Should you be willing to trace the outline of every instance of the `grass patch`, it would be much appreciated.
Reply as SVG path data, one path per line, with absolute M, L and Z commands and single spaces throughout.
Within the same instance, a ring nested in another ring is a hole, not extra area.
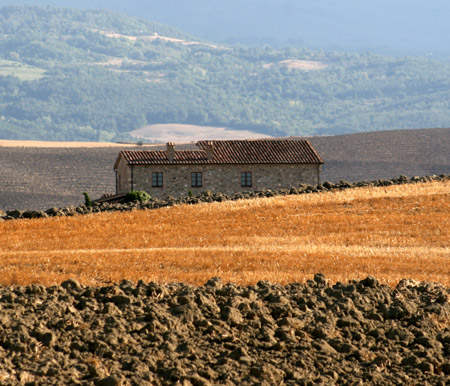
M 0 60 L 0 76 L 14 76 L 18 78 L 22 81 L 31 81 L 38 80 L 44 77 L 46 71 L 42 69 L 33 67 L 17 62 L 5 60 Z

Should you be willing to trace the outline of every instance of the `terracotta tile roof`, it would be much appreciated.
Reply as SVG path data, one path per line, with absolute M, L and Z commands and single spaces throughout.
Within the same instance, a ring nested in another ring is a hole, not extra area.
M 121 156 L 130 165 L 144 165 L 167 164 L 173 165 L 180 164 L 321 164 L 324 162 L 314 149 L 308 140 L 226 140 L 222 141 L 200 141 L 196 144 L 201 150 L 188 150 L 174 151 L 174 161 L 167 160 L 167 151 L 144 151 L 126 150 L 120 152 L 116 162 L 116 167 Z M 209 143 L 214 145 L 213 159 L 207 159 L 206 151 Z
M 205 152 L 200 150 L 186 151 L 187 150 L 179 151 L 175 151 L 175 156 L 173 161 L 169 161 L 167 157 L 167 151 L 154 151 L 126 150 L 120 152 L 118 156 L 122 155 L 128 164 L 133 165 L 141 165 L 164 164 L 189 164 L 208 163 Z
M 308 140 L 227 140 L 223 141 L 199 141 L 197 144 L 202 150 L 206 150 L 208 142 L 214 143 L 214 159 L 216 163 L 261 164 L 314 164 L 323 163 L 323 161 L 314 149 Z

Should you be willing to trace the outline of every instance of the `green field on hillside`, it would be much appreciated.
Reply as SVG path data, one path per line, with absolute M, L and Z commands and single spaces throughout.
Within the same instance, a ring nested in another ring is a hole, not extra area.
M 45 70 L 25 65 L 21 63 L 5 60 L 0 60 L 0 76 L 2 77 L 9 76 L 13 76 L 18 78 L 22 81 L 32 81 L 41 79 L 44 76 Z

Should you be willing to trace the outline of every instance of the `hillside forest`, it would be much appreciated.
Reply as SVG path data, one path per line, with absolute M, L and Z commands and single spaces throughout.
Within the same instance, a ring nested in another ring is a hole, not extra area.
M 174 123 L 230 127 L 278 136 L 295 135 L 318 135 L 383 130 L 450 126 L 450 62 L 426 57 L 395 57 L 370 53 L 361 54 L 292 48 L 252 47 L 219 44 L 202 40 L 162 24 L 130 17 L 110 11 L 81 10 L 45 7 L 5 7 L 0 9 L 0 138 L 7 139 L 119 141 L 130 139 L 129 132 L 149 124 Z

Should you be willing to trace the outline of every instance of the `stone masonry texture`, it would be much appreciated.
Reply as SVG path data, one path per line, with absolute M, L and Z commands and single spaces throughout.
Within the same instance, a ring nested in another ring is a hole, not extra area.
M 190 190 L 194 195 L 207 190 L 216 193 L 230 194 L 252 190 L 269 190 L 284 189 L 297 186 L 301 184 L 315 185 L 320 184 L 321 174 L 321 165 L 294 164 L 282 165 L 267 164 L 231 165 L 157 165 L 146 166 L 141 165 L 127 166 L 122 159 L 119 163 L 117 172 L 120 183 L 117 193 L 125 193 L 131 190 L 143 190 L 147 192 L 153 197 L 161 199 L 171 196 L 176 197 L 186 196 Z M 203 187 L 191 187 L 191 172 L 201 172 L 203 177 Z M 163 172 L 163 187 L 152 187 L 152 172 Z M 241 172 L 252 172 L 252 187 L 241 187 Z

